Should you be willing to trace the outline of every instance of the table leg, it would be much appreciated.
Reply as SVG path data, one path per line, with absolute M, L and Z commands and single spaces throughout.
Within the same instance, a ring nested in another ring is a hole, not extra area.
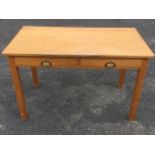
M 8 58 L 9 60 L 10 69 L 12 74 L 12 77 L 13 81 L 16 94 L 17 103 L 19 108 L 19 112 L 22 120 L 26 120 L 28 117 L 28 113 L 27 113 L 25 101 L 23 91 L 21 82 L 20 77 L 19 69 L 15 64 L 14 58 L 12 57 Z
M 123 88 L 125 80 L 126 70 L 127 69 L 120 69 L 119 78 L 119 83 L 118 84 L 120 89 Z
M 145 61 L 144 59 L 141 67 L 137 72 L 137 75 L 135 84 L 134 93 L 132 98 L 130 110 L 129 115 L 129 120 L 135 120 L 137 116 L 138 103 L 139 103 L 140 98 L 143 85 L 146 71 L 147 69 L 148 60 L 146 59 Z
M 37 69 L 35 67 L 31 67 L 32 77 L 33 83 L 35 87 L 38 87 L 39 85 L 39 81 L 37 75 Z

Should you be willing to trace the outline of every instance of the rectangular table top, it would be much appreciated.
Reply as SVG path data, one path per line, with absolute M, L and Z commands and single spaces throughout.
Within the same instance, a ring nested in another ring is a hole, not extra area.
M 61 27 L 50 27 L 28 26 L 24 26 L 18 33 L 6 48 L 3 52 L 4 55 L 11 56 L 74 56 L 85 56 L 89 57 L 93 56 L 98 57 L 112 57 L 133 58 L 150 58 L 154 56 L 153 52 L 151 50 L 144 41 L 138 32 L 135 28 L 95 28 Z

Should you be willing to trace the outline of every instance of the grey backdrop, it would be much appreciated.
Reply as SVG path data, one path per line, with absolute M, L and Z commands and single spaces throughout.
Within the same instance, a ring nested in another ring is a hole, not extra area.
M 142 96 L 138 112 L 138 117 L 137 121 L 129 122 L 127 119 L 136 72 L 134 70 L 128 71 L 125 87 L 122 91 L 117 88 L 118 73 L 117 70 L 95 70 L 64 69 L 39 69 L 39 76 L 41 83 L 40 87 L 36 89 L 32 84 L 30 69 L 21 69 L 22 80 L 28 109 L 30 116 L 28 121 L 23 122 L 19 119 L 14 90 L 13 92 L 11 77 L 6 58 L 0 55 L 0 134 L 155 134 L 155 61 L 153 58 L 150 62 L 148 72 L 146 77 Z M 20 28 L 21 26 L 26 25 L 63 26 L 73 26 L 96 27 L 136 27 L 150 47 L 155 51 L 155 20 L 0 20 L 0 52 L 4 49 Z

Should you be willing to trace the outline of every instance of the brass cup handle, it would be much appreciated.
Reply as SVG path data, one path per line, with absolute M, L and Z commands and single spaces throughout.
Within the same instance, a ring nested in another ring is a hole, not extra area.
M 51 67 L 52 65 L 53 64 L 49 61 L 45 60 L 46 61 L 41 62 L 41 66 L 46 67 Z
M 107 62 L 105 65 L 106 68 L 113 68 L 117 65 L 115 63 L 111 62 Z

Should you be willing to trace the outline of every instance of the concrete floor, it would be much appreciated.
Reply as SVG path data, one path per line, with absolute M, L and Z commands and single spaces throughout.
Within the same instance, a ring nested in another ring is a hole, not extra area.
M 30 69 L 21 69 L 22 78 L 27 105 L 30 116 L 28 121 L 22 122 L 19 118 L 18 110 L 16 104 L 15 94 L 12 87 L 11 75 L 10 74 L 6 58 L 0 55 L 0 134 L 155 134 L 155 59 L 150 60 L 149 69 L 145 81 L 143 92 L 138 112 L 138 117 L 137 121 L 129 122 L 127 119 L 136 72 L 133 70 L 128 71 L 125 87 L 122 91 L 117 88 L 118 72 L 115 70 L 90 70 L 82 69 L 84 70 L 74 69 L 39 69 L 39 76 L 41 83 L 40 87 L 36 89 L 32 84 Z M 155 20 L 0 20 L 0 51 L 2 51 L 18 31 L 22 25 L 28 25 L 62 26 L 114 27 L 136 27 L 149 45 L 155 52 Z

